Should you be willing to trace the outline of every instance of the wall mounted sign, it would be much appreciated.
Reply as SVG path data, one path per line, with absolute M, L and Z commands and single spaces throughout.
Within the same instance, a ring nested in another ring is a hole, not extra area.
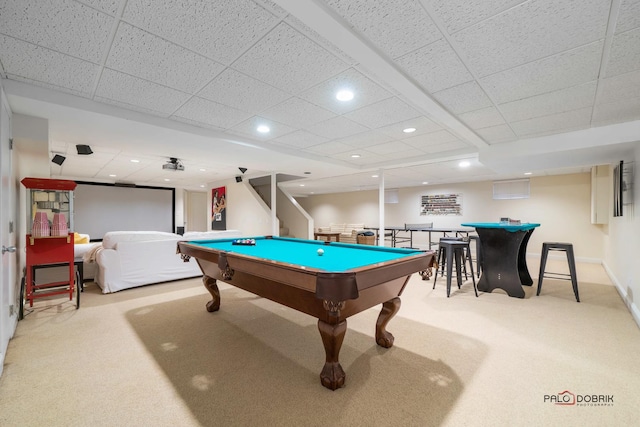
M 462 194 L 438 194 L 436 195 L 428 195 L 422 196 L 420 215 L 462 215 Z

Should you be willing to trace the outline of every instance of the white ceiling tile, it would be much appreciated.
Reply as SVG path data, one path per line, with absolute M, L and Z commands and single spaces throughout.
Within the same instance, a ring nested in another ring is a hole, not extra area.
M 291 126 L 306 127 L 331 118 L 337 116 L 329 111 L 296 97 L 292 97 L 277 105 L 264 110 L 260 115 L 264 117 Z
M 606 76 L 609 77 L 640 69 L 640 27 L 614 36 L 610 54 L 609 63 L 606 70 Z
M 380 150 L 385 152 L 381 152 L 379 155 L 383 156 L 385 162 L 394 161 L 399 161 L 414 162 L 417 158 L 424 157 L 425 153 L 424 151 L 413 147 L 407 146 L 406 149 L 403 146 L 402 150 Z M 371 151 L 375 152 L 377 147 L 371 147 Z M 390 149 L 390 147 L 385 147 L 386 149 Z M 385 184 L 389 184 L 386 181 Z
M 106 13 L 111 15 L 115 15 L 118 11 L 119 6 L 122 0 L 75 0 L 87 5 Z
M 64 155 L 72 152 L 71 148 L 71 144 L 68 144 L 67 142 L 50 139 L 49 143 L 49 147 L 50 151 L 58 154 L 62 154 Z
M 441 39 L 396 59 L 396 62 L 403 68 L 419 83 L 429 92 L 433 92 L 452 87 L 473 80 L 473 76 L 469 72 L 458 56 L 445 39 Z
M 640 97 L 640 71 L 635 71 L 633 72 L 619 75 L 614 77 L 603 79 L 599 82 L 600 88 L 600 95 L 598 100 L 595 101 L 598 103 L 606 103 L 613 102 L 625 99 Z
M 161 38 L 122 22 L 118 28 L 113 44 L 106 62 L 107 67 L 185 92 L 193 94 L 201 88 L 224 69 L 223 65 L 214 61 L 180 47 Z
M 619 14 L 615 30 L 616 34 L 624 32 L 635 28 L 640 27 L 640 1 L 636 0 L 621 0 L 620 3 Z
M 562 132 L 589 127 L 591 119 L 592 108 L 585 108 L 526 120 L 522 121 L 512 122 L 511 126 L 518 136 L 522 137 L 527 136 L 547 134 L 551 132 Z
M 434 93 L 433 96 L 444 106 L 452 112 L 458 114 L 481 109 L 492 105 L 492 103 L 483 90 L 474 80 L 457 86 Z
M 272 31 L 255 45 L 233 64 L 234 68 L 246 74 L 291 93 L 296 93 L 319 83 L 337 74 L 348 67 L 345 63 L 286 24 L 281 23 Z
M 7 35 L 82 59 L 96 63 L 100 62 L 104 50 L 114 21 L 112 17 L 84 5 L 71 0 L 52 0 L 48 1 L 34 0 L 14 0 L 0 2 L 0 32 Z
M 401 141 L 413 147 L 417 148 L 421 150 L 426 150 L 428 147 L 438 145 L 452 143 L 459 140 L 458 138 L 446 130 L 443 130 L 427 134 L 406 138 Z
M 97 95 L 92 98 L 96 101 L 115 106 L 122 108 L 122 109 L 135 111 L 162 117 L 169 117 L 172 113 L 168 111 L 160 111 L 149 108 L 149 106 L 132 105 L 126 102 L 119 101 Z M 156 106 L 151 106 L 154 108 Z
M 411 136 L 416 136 L 421 134 L 434 132 L 443 128 L 433 121 L 425 117 L 417 117 L 412 119 L 396 123 L 391 125 L 378 128 L 377 131 L 381 132 L 394 138 L 399 139 L 405 138 Z M 408 128 L 415 128 L 415 131 L 411 133 L 405 133 L 404 130 Z
M 51 151 L 66 154 L 68 160 L 73 160 L 88 165 L 88 167 L 95 169 L 100 169 L 107 163 L 115 159 L 121 152 L 120 150 L 107 147 L 92 145 L 90 141 L 77 141 L 74 143 L 55 141 L 50 141 Z M 94 152 L 90 155 L 81 155 L 77 154 L 76 143 L 81 144 L 89 144 Z
M 505 120 L 500 113 L 495 107 L 489 107 L 469 112 L 468 113 L 460 114 L 460 119 L 469 126 L 474 129 L 483 128 L 504 124 Z
M 463 142 L 459 140 L 441 144 L 428 145 L 420 150 L 422 150 L 429 154 L 443 153 L 468 148 L 468 145 Z
M 41 82 L 54 87 L 69 89 L 86 97 L 92 93 L 96 75 L 99 71 L 99 67 L 91 63 L 63 54 L 9 37 L 0 35 L 0 43 L 1 65 L 10 78 L 18 78 L 19 80 Z
M 128 0 L 123 16 L 128 22 L 208 57 L 228 64 L 256 42 L 278 22 L 278 18 L 250 0 L 218 1 L 182 0 L 178 2 L 173 0 Z
M 109 99 L 131 105 L 136 106 L 163 113 L 172 113 L 191 96 L 187 94 L 164 86 L 109 69 L 104 69 L 98 86 L 96 92 L 96 96 Z
M 300 97 L 306 100 L 338 114 L 342 114 L 362 107 L 381 100 L 391 97 L 391 93 L 355 69 L 351 68 L 301 93 Z M 344 102 L 336 100 L 336 95 L 339 90 L 351 90 L 354 94 L 354 98 L 350 101 Z
M 583 0 L 578 4 L 573 0 L 539 0 L 525 2 L 502 13 L 461 31 L 452 36 L 459 45 L 474 71 L 480 76 L 485 76 L 552 55 L 604 38 L 608 20 L 610 0 Z
M 291 147 L 300 149 L 305 148 L 323 143 L 328 141 L 328 139 L 302 130 L 293 132 L 270 141 L 271 143 L 275 143 Z
M 599 126 L 607 124 L 618 123 L 628 121 L 640 120 L 640 97 L 637 97 L 613 102 L 596 105 L 594 109 L 593 122 Z
M 339 142 L 355 147 L 365 147 L 378 144 L 389 142 L 394 140 L 394 138 L 376 130 L 370 130 L 372 131 L 367 131 L 345 138 L 337 140 Z
M 419 2 L 414 0 L 378 0 L 374 2 L 367 0 L 326 0 L 327 4 L 331 7 L 357 30 L 391 57 L 395 58 L 443 37 Z
M 401 153 L 409 151 L 415 152 L 415 147 L 399 141 L 392 141 L 394 142 L 389 142 L 375 145 L 371 145 L 366 148 L 366 150 L 380 155 L 391 155 L 394 153 Z M 407 157 L 403 153 L 402 157 Z
M 342 116 L 336 117 L 309 127 L 306 130 L 310 132 L 324 137 L 330 139 L 334 139 L 345 138 L 349 136 L 369 130 L 369 129 L 361 125 Z
M 584 84 L 515 101 L 508 103 L 500 104 L 499 108 L 504 115 L 507 121 L 520 121 L 532 118 L 579 109 L 593 105 L 596 91 L 596 81 L 592 81 Z
M 242 110 L 256 114 L 267 108 L 277 104 L 285 100 L 291 96 L 288 93 L 239 72 L 231 68 L 227 68 L 210 83 L 198 93 L 198 96 L 227 105 Z
M 480 79 L 481 84 L 499 104 L 565 88 L 594 80 L 598 77 L 600 61 L 602 53 L 603 43 L 600 41 L 575 49 L 505 71 Z
M 281 137 L 284 135 L 294 132 L 296 129 L 280 123 L 258 116 L 254 116 L 247 120 L 246 120 L 230 129 L 230 131 L 236 133 L 248 136 L 254 139 L 264 141 Z M 265 125 L 269 127 L 270 131 L 267 133 L 261 133 L 256 130 L 260 125 Z
M 489 143 L 494 143 L 503 142 L 509 140 L 514 140 L 517 138 L 515 134 L 511 128 L 508 125 L 504 124 L 495 126 L 477 129 L 476 131 L 483 139 Z
M 353 147 L 334 141 L 323 143 L 312 146 L 305 149 L 303 151 L 310 153 L 322 155 L 332 155 L 340 153 L 356 153 Z
M 354 121 L 370 128 L 375 128 L 387 126 L 394 123 L 405 121 L 421 116 L 421 113 L 396 97 L 392 97 L 375 103 L 345 114 L 344 117 Z
M 346 63 L 346 64 L 353 65 L 357 64 L 357 61 L 347 54 L 307 25 L 292 15 L 288 15 L 285 20 L 285 22 L 315 42 L 323 47 Z
M 526 1 L 527 0 L 431 0 L 430 2 L 434 11 L 444 23 L 448 32 L 452 34 L 458 31 L 488 18 Z
M 198 122 L 205 123 L 219 128 L 226 129 L 230 128 L 249 118 L 251 114 L 247 112 L 235 109 L 225 105 L 197 97 L 193 97 L 178 109 L 173 116 L 185 118 Z
M 346 152 L 333 154 L 328 156 L 333 159 L 348 163 L 355 166 L 362 167 L 366 167 L 371 165 L 375 165 L 383 162 L 386 160 L 385 156 L 379 155 L 367 151 L 359 150 L 354 151 L 348 151 Z M 367 173 L 365 176 L 367 181 L 371 181 L 373 173 Z M 360 154 L 360 157 L 356 158 L 352 158 L 350 154 L 356 153 Z M 342 187 L 344 188 L 345 182 L 343 179 Z
M 260 5 L 275 15 L 281 18 L 285 18 L 288 14 L 288 12 L 273 1 L 269 0 L 252 0 L 256 3 Z

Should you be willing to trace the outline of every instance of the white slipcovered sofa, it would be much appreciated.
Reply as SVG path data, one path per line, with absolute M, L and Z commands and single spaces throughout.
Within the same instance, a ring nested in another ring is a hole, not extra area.
M 323 232 L 340 233 L 340 243 L 350 243 L 357 244 L 357 236 L 358 232 L 364 230 L 364 224 L 351 224 L 333 223 L 328 226 L 322 226 L 317 229 L 318 232 Z
M 144 285 L 200 276 L 203 275 L 195 259 L 185 263 L 177 252 L 177 242 L 183 240 L 204 240 L 222 238 L 237 238 L 242 237 L 241 232 L 237 230 L 226 230 L 224 231 L 198 232 L 189 232 L 182 235 L 166 232 L 144 231 L 115 231 L 106 233 L 103 238 L 102 246 L 95 254 L 95 261 L 98 266 L 95 281 L 100 287 L 103 293 L 110 293 Z

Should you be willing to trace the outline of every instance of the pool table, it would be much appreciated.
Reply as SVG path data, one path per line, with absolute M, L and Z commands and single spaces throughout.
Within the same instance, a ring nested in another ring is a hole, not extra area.
M 178 251 L 186 261 L 191 257 L 196 259 L 204 275 L 203 282 L 213 299 L 207 303 L 207 311 L 212 312 L 219 310 L 221 297 L 216 281 L 219 280 L 310 315 L 318 319 L 318 327 L 326 354 L 326 361 L 320 375 L 322 385 L 333 390 L 344 386 L 346 375 L 339 361 L 339 354 L 347 327 L 346 318 L 382 303 L 382 309 L 376 323 L 375 338 L 378 345 L 387 348 L 393 346 L 394 336 L 385 329 L 387 324 L 400 308 L 400 296 L 410 277 L 414 273 L 430 269 L 434 252 L 310 240 L 267 236 L 255 238 L 255 245 L 237 245 L 237 239 L 220 239 L 208 241 L 178 241 Z M 320 248 L 324 254 L 317 253 Z

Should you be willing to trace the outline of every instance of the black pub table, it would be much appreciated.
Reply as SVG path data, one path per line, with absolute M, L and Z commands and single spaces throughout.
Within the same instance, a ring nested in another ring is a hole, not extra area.
M 525 294 L 523 286 L 531 286 L 533 282 L 528 270 L 526 262 L 526 249 L 529 239 L 535 228 L 541 225 L 536 223 L 525 223 L 517 225 L 510 225 L 499 223 L 463 223 L 462 226 L 475 228 L 480 240 L 480 248 L 482 256 L 482 275 L 477 285 L 478 291 L 491 292 L 497 288 L 505 290 L 510 297 L 524 298 Z

